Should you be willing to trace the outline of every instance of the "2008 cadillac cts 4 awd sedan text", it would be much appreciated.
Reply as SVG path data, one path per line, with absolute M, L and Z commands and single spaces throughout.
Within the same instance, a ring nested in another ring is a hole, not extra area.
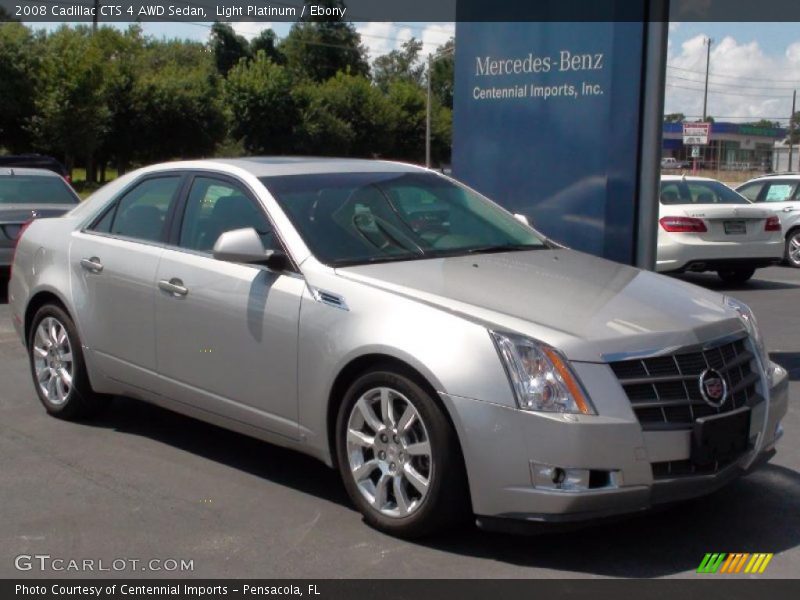
M 10 285 L 10 303 L 16 328 L 27 346 L 36 390 L 48 413 L 66 418 L 84 417 L 103 407 L 114 393 L 137 398 L 307 453 L 339 469 L 349 495 L 371 525 L 400 536 L 423 535 L 472 513 L 483 527 L 508 528 L 519 523 L 594 519 L 707 493 L 772 456 L 787 407 L 787 372 L 769 361 L 752 312 L 741 302 L 682 282 L 559 247 L 482 196 L 451 179 L 414 166 L 378 161 L 262 158 L 169 163 L 143 169 L 119 178 L 63 217 L 33 221 L 18 243 Z

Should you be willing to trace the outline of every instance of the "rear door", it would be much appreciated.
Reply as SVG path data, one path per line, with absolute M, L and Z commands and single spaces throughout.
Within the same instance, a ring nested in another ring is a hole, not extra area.
M 784 231 L 788 230 L 788 225 L 796 221 L 800 212 L 800 182 L 793 180 L 779 180 L 775 181 L 770 181 L 765 184 L 756 201 L 761 205 L 774 211 L 779 217 L 784 227 Z
M 184 177 L 183 173 L 169 172 L 145 177 L 133 183 L 88 227 L 74 234 L 70 250 L 71 276 L 84 340 L 103 372 L 111 378 L 153 391 L 155 385 L 156 356 L 155 351 L 154 301 L 156 286 L 156 275 L 170 221 L 171 208 L 178 196 Z
M 297 271 L 274 272 L 262 266 L 224 262 L 213 258 L 212 249 L 219 236 L 226 231 L 248 227 L 256 228 L 266 249 L 284 250 L 263 208 L 246 185 L 237 179 L 214 173 L 197 173 L 187 185 L 188 192 L 178 211 L 181 216 L 175 221 L 171 238 L 159 264 L 156 285 L 161 287 L 155 296 L 157 361 L 162 387 L 159 393 L 177 401 L 294 439 L 298 438 L 297 371 L 297 345 L 300 304 L 306 282 Z

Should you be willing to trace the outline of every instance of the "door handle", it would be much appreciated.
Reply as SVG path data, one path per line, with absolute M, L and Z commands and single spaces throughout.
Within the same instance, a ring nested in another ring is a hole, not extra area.
M 784 209 L 783 207 L 783 212 L 791 212 L 795 210 L 795 208 L 793 207 L 785 207 Z
M 176 278 L 173 278 L 169 280 L 158 280 L 158 288 L 175 296 L 184 296 L 188 294 L 188 288 L 185 287 L 180 279 Z
M 80 264 L 82 268 L 90 272 L 95 273 L 99 273 L 103 270 L 103 266 L 98 257 L 92 257 L 90 258 L 84 258 L 80 260 Z

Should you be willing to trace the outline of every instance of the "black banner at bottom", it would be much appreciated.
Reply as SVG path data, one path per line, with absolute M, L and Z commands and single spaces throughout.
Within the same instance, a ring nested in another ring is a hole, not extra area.
M 354 580 L 119 580 L 106 579 L 40 580 L 0 580 L 0 597 L 4 600 L 83 600 L 87 599 L 110 600 L 239 600 L 261 598 L 324 600 L 425 600 L 429 599 L 488 600 L 547 598 L 638 600 L 677 598 L 684 600 L 777 600 L 800 597 L 800 580 L 743 580 L 711 575 L 698 575 L 696 579 L 654 580 Z

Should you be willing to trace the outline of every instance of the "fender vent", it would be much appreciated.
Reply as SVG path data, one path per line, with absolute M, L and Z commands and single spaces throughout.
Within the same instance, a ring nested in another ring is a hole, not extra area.
M 312 295 L 316 301 L 329 306 L 343 310 L 350 310 L 343 297 L 331 292 L 314 288 L 310 288 Z

